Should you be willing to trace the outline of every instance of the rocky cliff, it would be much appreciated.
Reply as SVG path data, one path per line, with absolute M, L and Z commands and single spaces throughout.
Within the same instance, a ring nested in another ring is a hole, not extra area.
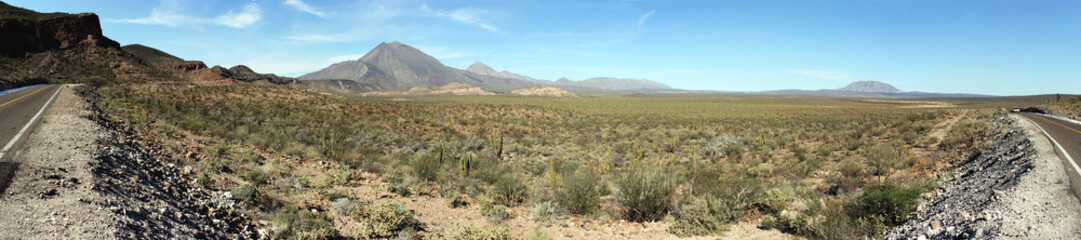
M 44 82 L 82 82 L 90 76 L 101 76 L 115 82 L 144 82 L 175 78 L 168 74 L 150 67 L 133 56 L 121 50 L 119 44 L 103 35 L 98 16 L 92 13 L 71 14 L 65 13 L 40 13 L 16 7 L 0 2 L 0 87 L 15 86 Z

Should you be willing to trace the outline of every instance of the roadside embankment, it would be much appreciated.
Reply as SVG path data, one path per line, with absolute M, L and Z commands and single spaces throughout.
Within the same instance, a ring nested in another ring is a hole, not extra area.
M 193 183 L 192 179 L 181 174 L 182 170 L 161 160 L 154 151 L 150 150 L 124 132 L 118 125 L 104 120 L 101 111 L 92 106 L 93 93 L 89 91 L 77 91 L 77 87 L 67 86 L 61 90 L 54 103 L 47 108 L 38 127 L 29 134 L 23 147 L 11 158 L 18 166 L 10 186 L 0 198 L 0 239 L 246 239 L 258 237 L 248 218 L 235 206 L 235 202 L 226 193 L 204 189 Z
M 938 190 L 928 195 L 929 201 L 923 205 L 903 224 L 891 230 L 887 235 L 887 239 L 947 239 L 960 238 L 1033 239 L 1081 239 L 1081 202 L 1070 193 L 1063 165 L 1047 139 L 1030 123 L 1015 116 L 1002 115 L 994 124 L 993 144 L 959 164 L 953 176 L 945 180 Z

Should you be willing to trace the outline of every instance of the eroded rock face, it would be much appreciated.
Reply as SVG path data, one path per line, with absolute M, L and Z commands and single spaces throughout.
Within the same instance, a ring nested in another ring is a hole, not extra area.
M 99 18 L 95 13 L 82 13 L 80 14 L 54 14 L 9 18 L 0 18 L 0 46 L 0 53 L 10 57 L 24 57 L 30 53 L 38 53 L 51 50 L 72 48 L 78 45 L 87 45 L 100 47 L 119 48 L 119 43 L 103 36 Z

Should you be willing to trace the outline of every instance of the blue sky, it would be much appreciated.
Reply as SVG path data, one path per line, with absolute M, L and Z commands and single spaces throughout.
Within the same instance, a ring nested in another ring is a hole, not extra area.
M 154 47 L 186 59 L 201 60 L 210 65 L 248 65 L 257 71 L 295 77 L 337 62 L 359 58 L 381 42 L 397 41 L 417 47 L 451 67 L 464 68 L 478 60 L 496 68 L 547 80 L 565 77 L 577 80 L 598 76 L 650 79 L 684 89 L 735 91 L 838 88 L 858 79 L 884 81 L 906 91 L 951 92 L 1009 95 L 1056 93 L 1081 93 L 1081 1 L 1003 0 L 956 1 L 921 0 L 665 1 L 522 1 L 324 0 L 214 0 L 192 1 L 179 0 L 127 1 L 85 0 L 14 0 L 7 3 L 42 12 L 94 12 L 100 15 L 105 35 L 124 44 L 138 43 Z

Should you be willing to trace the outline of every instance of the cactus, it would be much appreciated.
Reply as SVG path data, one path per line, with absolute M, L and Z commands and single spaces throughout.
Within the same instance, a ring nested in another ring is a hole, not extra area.
M 472 168 L 473 164 L 472 154 L 470 153 L 466 153 L 460 160 L 460 165 L 461 169 L 466 177 L 470 176 L 469 175 L 470 169 Z
M 502 160 L 503 147 L 503 143 L 504 139 L 502 135 L 502 133 L 499 138 L 499 142 L 498 143 L 494 143 L 492 149 L 493 153 L 497 158 L 498 159 Z
M 440 166 L 442 166 L 444 158 L 445 142 L 442 142 L 440 145 L 438 162 Z

